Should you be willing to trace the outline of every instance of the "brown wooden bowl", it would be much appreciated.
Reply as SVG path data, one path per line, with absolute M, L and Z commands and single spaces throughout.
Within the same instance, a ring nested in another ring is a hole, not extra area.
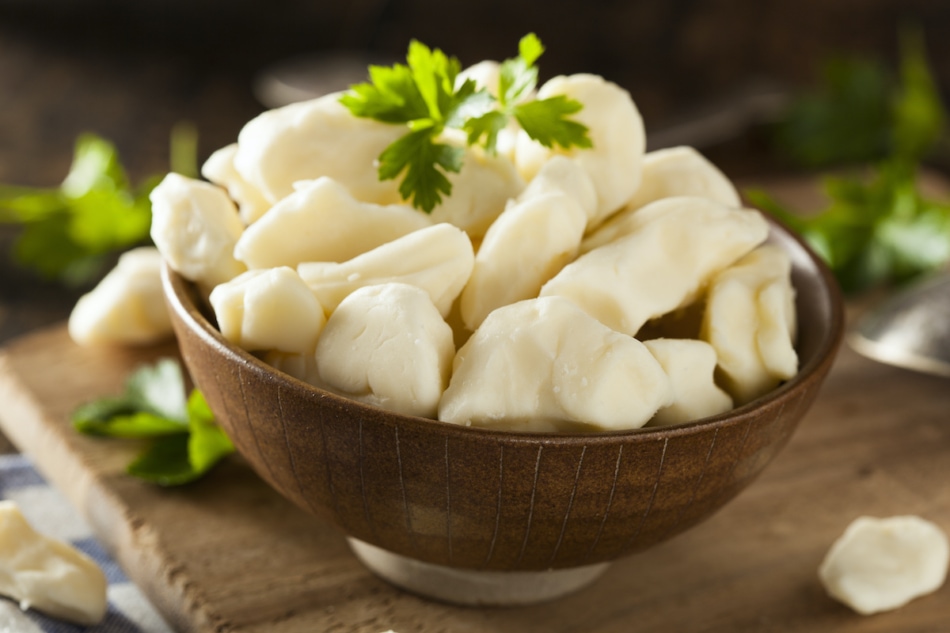
M 608 561 L 648 548 L 704 520 L 749 484 L 784 445 L 815 398 L 832 362 L 844 329 L 841 295 L 825 266 L 796 238 L 773 222 L 771 239 L 790 252 L 797 298 L 799 375 L 758 400 L 724 414 L 677 426 L 590 434 L 525 434 L 466 427 L 396 414 L 329 393 L 292 378 L 226 341 L 201 311 L 193 285 L 166 268 L 164 287 L 184 361 L 216 416 L 242 454 L 265 481 L 302 508 L 335 525 L 351 537 L 405 557 L 449 567 L 488 571 L 528 571 L 570 568 Z

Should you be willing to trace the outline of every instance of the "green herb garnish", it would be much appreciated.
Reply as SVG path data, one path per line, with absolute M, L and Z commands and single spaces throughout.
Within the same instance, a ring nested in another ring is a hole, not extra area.
M 90 435 L 123 438 L 153 439 L 149 447 L 126 468 L 128 473 L 154 483 L 166 486 L 184 484 L 199 478 L 224 457 L 234 451 L 233 444 L 217 424 L 202 394 L 196 388 L 185 401 L 184 381 L 179 363 L 173 359 L 165 358 L 136 370 L 127 381 L 121 396 L 104 398 L 80 406 L 71 417 L 77 431 Z
M 950 204 L 929 200 L 918 189 L 917 176 L 921 162 L 942 140 L 946 115 L 926 59 L 922 38 L 917 31 L 902 32 L 900 73 L 897 82 L 891 82 L 880 68 L 863 62 L 836 63 L 826 75 L 825 89 L 794 104 L 787 121 L 779 130 L 779 143 L 785 154 L 807 167 L 825 166 L 841 162 L 876 161 L 876 167 L 858 174 L 825 178 L 824 188 L 832 203 L 819 214 L 805 216 L 789 211 L 764 191 L 745 191 L 752 204 L 772 213 L 802 235 L 828 263 L 845 292 L 854 293 L 881 284 L 906 281 L 950 262 Z
M 402 198 L 429 214 L 453 189 L 445 173 L 461 171 L 464 152 L 462 148 L 437 141 L 446 127 L 464 131 L 469 145 L 479 145 L 494 154 L 498 134 L 513 117 L 530 137 L 548 147 L 592 147 L 586 126 L 568 118 L 583 108 L 578 101 L 559 96 L 540 100 L 532 98 L 538 77 L 536 61 L 545 50 L 536 35 L 528 34 L 519 41 L 519 56 L 501 63 L 498 98 L 468 79 L 456 86 L 456 79 L 461 70 L 460 61 L 414 40 L 410 43 L 406 65 L 396 64 L 391 67 L 369 66 L 370 82 L 354 85 L 340 100 L 355 116 L 407 126 L 407 133 L 387 147 L 379 157 L 378 173 L 380 180 L 395 179 L 404 174 L 399 190 Z
M 68 174 L 58 188 L 32 188 L 0 184 L 0 223 L 23 225 L 15 243 L 13 255 L 16 262 L 48 279 L 57 279 L 69 285 L 81 285 L 97 277 L 102 271 L 111 253 L 148 241 L 151 218 L 151 207 L 148 195 L 161 179 L 161 175 L 149 177 L 137 186 L 132 186 L 113 143 L 93 134 L 84 134 L 76 140 L 72 165 Z M 194 170 L 195 134 L 193 127 L 178 125 L 172 133 L 172 169 Z

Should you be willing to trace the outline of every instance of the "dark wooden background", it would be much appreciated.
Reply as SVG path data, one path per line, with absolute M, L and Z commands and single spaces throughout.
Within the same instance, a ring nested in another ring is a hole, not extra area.
M 899 23 L 913 20 L 923 28 L 942 87 L 950 86 L 950 2 L 935 0 L 585 0 L 467 0 L 459 3 L 436 0 L 0 0 L 0 182 L 53 187 L 66 175 L 75 136 L 88 130 L 114 140 L 134 180 L 167 169 L 169 131 L 177 121 L 192 121 L 200 133 L 199 158 L 234 140 L 242 124 L 263 109 L 251 90 L 256 76 L 274 63 L 300 55 L 347 50 L 368 52 L 382 60 L 399 57 L 412 37 L 457 55 L 465 64 L 513 55 L 519 37 L 530 30 L 538 33 L 549 49 L 541 61 L 542 76 L 583 71 L 597 72 L 629 89 L 638 103 L 649 130 L 657 129 L 698 107 L 761 79 L 795 87 L 813 80 L 819 61 L 831 55 L 859 54 L 893 61 Z M 64 319 L 81 290 L 44 282 L 10 264 L 9 253 L 15 229 L 0 226 L 0 344 L 27 331 Z M 753 170 L 780 168 L 754 154 L 762 149 L 741 139 L 728 147 L 707 149 L 729 175 L 742 176 Z

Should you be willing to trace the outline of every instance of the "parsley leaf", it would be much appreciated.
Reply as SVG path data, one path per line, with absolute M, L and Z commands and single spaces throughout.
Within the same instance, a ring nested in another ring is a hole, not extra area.
M 215 422 L 214 417 L 201 393 L 194 389 L 186 402 L 184 381 L 179 363 L 175 359 L 166 358 L 136 370 L 127 380 L 124 392 L 120 396 L 104 398 L 79 406 L 71 419 L 76 430 L 88 435 L 153 440 L 149 447 L 126 468 L 130 474 L 161 485 L 178 485 L 198 479 L 224 457 L 235 450 L 231 441 Z
M 545 50 L 536 34 L 528 34 L 519 41 L 519 56 L 501 63 L 498 98 L 477 87 L 472 80 L 457 81 L 461 68 L 458 60 L 414 40 L 409 45 L 406 64 L 396 64 L 391 67 L 369 66 L 369 83 L 355 84 L 339 100 L 354 116 L 407 126 L 406 134 L 386 148 L 378 158 L 378 175 L 381 181 L 402 178 L 399 188 L 401 197 L 428 214 L 442 202 L 442 195 L 451 195 L 452 185 L 446 174 L 461 171 L 464 149 L 438 141 L 445 128 L 464 130 L 468 145 L 481 145 L 489 153 L 495 153 L 498 135 L 513 116 L 529 135 L 548 147 L 592 147 L 585 126 L 567 117 L 583 108 L 580 103 L 562 96 L 541 100 L 531 100 L 538 78 L 537 60 Z
M 157 176 L 148 178 L 137 187 L 131 185 L 113 144 L 96 135 L 84 134 L 77 139 L 71 168 L 60 186 L 55 188 L 29 188 L 0 184 L 0 223 L 18 224 L 23 227 L 14 245 L 13 256 L 18 263 L 49 279 L 57 279 L 71 285 L 82 285 L 98 276 L 112 253 L 149 240 L 151 209 L 148 194 L 161 179 Z M 172 133 L 172 158 L 177 170 L 197 170 L 195 156 L 196 138 L 193 128 L 179 124 Z
M 582 108 L 581 104 L 562 95 L 540 100 L 530 101 L 514 107 L 514 115 L 523 129 L 534 139 L 547 147 L 558 145 L 564 148 L 575 146 L 583 148 L 592 148 L 592 143 L 587 134 L 587 128 L 582 124 L 568 119 L 567 115 L 574 114 Z
M 918 31 L 906 30 L 901 33 L 901 63 L 897 82 L 892 82 L 881 67 L 864 62 L 836 63 L 826 77 L 828 84 L 822 97 L 811 96 L 793 105 L 787 123 L 779 130 L 780 147 L 805 166 L 821 166 L 842 161 L 875 161 L 875 167 L 859 174 L 826 178 L 823 185 L 831 204 L 816 215 L 803 216 L 786 209 L 764 191 L 745 191 L 752 203 L 773 214 L 802 236 L 829 265 L 845 293 L 856 293 L 881 284 L 900 283 L 950 263 L 950 204 L 924 198 L 917 186 L 918 163 L 941 141 L 947 118 L 924 52 L 923 42 Z

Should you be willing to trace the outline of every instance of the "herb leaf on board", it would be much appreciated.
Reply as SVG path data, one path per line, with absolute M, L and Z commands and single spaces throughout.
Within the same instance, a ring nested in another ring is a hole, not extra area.
M 140 367 L 128 378 L 124 392 L 120 396 L 104 398 L 79 406 L 72 416 L 73 425 L 79 432 L 94 436 L 153 440 L 143 453 L 128 466 L 127 473 L 160 485 L 177 485 L 197 480 L 223 458 L 235 450 L 231 441 L 217 424 L 202 394 L 195 388 L 186 401 L 184 380 L 179 362 L 165 357 L 153 364 Z

